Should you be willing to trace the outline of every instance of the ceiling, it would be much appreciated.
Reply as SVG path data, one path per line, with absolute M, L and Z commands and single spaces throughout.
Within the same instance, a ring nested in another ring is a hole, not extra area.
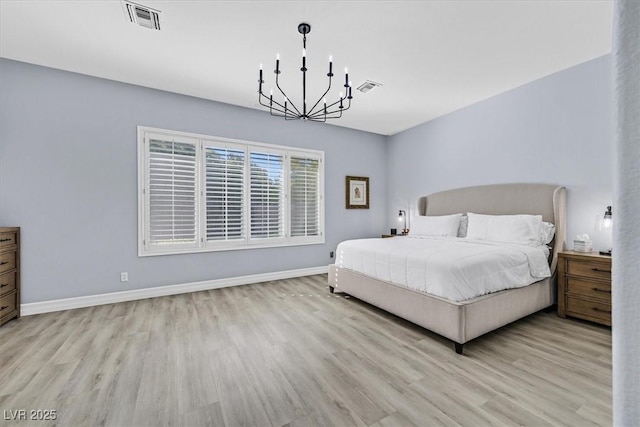
M 300 103 L 302 83 L 300 69 L 302 38 L 296 28 L 301 21 L 312 24 L 312 31 L 307 37 L 308 99 L 320 97 L 327 83 L 328 56 L 332 54 L 337 82 L 343 83 L 344 66 L 348 66 L 350 79 L 355 87 L 368 79 L 384 85 L 366 94 L 354 91 L 352 109 L 330 124 L 390 135 L 558 71 L 611 52 L 613 1 L 471 1 L 176 1 L 138 0 L 141 4 L 160 10 L 161 32 L 147 29 L 128 22 L 121 1 L 0 0 L 0 53 L 1 57 L 257 109 L 258 64 L 264 63 L 266 92 L 272 86 L 276 52 L 281 55 L 281 85 L 293 102 Z

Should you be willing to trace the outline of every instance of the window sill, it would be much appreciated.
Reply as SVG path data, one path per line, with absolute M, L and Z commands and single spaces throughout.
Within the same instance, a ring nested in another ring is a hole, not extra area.
M 221 252 L 243 250 L 247 250 L 271 248 L 278 248 L 296 246 L 317 245 L 325 243 L 324 237 L 322 240 L 289 242 L 245 244 L 219 246 L 217 247 L 211 246 L 199 248 L 192 248 L 194 247 L 180 249 L 178 248 L 173 248 L 165 250 L 150 250 L 144 251 L 141 249 L 138 250 L 138 257 L 147 257 L 169 255 L 192 254 L 212 252 Z

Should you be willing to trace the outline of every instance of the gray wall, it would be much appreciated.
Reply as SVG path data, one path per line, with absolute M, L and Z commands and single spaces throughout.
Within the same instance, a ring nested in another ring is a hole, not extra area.
M 535 182 L 560 184 L 567 187 L 567 246 L 572 249 L 574 234 L 586 232 L 593 238 L 595 249 L 611 248 L 611 233 L 595 231 L 595 217 L 604 213 L 606 206 L 613 203 L 613 158 L 612 73 L 611 56 L 607 55 L 546 77 L 390 137 L 388 147 L 388 187 L 387 226 L 396 224 L 397 210 L 410 204 L 413 212 L 419 196 L 446 189 L 475 185 L 515 182 Z
M 461 186 L 508 182 L 541 182 L 562 184 L 568 188 L 568 246 L 576 233 L 587 232 L 593 237 L 596 250 L 611 247 L 611 236 L 594 230 L 595 219 L 613 199 L 611 56 L 605 56 L 552 75 L 390 137 L 314 123 L 285 122 L 258 111 L 2 59 L 0 73 L 0 225 L 23 226 L 23 303 L 317 266 L 331 262 L 327 254 L 343 239 L 375 236 L 391 227 L 401 228 L 395 219 L 398 208 L 415 212 L 418 196 Z M 141 125 L 255 141 L 324 150 L 326 179 L 326 244 L 308 246 L 137 258 L 136 125 Z M 344 210 L 344 175 L 370 176 L 371 182 L 371 210 Z M 119 283 L 120 271 L 129 271 L 130 282 Z
M 386 226 L 386 150 L 384 136 L 316 123 L 290 122 L 270 117 L 268 113 L 8 60 L 0 59 L 0 225 L 22 226 L 22 304 L 79 296 L 326 265 L 331 262 L 328 254 L 344 239 L 379 235 Z M 326 245 L 317 245 L 139 258 L 137 254 L 137 194 L 136 125 L 142 125 L 261 142 L 325 150 Z M 346 210 L 344 206 L 344 181 L 346 175 L 370 176 L 371 210 Z M 118 274 L 123 271 L 129 272 L 129 283 L 120 283 Z

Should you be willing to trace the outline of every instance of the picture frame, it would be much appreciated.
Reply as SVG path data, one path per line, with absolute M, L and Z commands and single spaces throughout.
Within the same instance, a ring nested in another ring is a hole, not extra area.
M 346 202 L 346 209 L 369 209 L 369 177 L 346 176 L 346 186 L 345 190 Z

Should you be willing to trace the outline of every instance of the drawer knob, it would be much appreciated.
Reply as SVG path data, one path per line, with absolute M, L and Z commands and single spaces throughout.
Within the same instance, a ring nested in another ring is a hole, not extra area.
M 603 310 L 596 307 L 591 308 L 595 311 L 599 312 L 608 313 L 610 314 L 611 312 L 611 310 Z
M 596 268 L 592 268 L 591 270 L 595 272 L 598 272 L 611 273 L 611 270 L 607 270 Z
M 2 283 L 4 284 L 0 284 L 0 288 L 3 288 L 10 285 L 7 283 Z
M 592 290 L 598 292 L 611 293 L 611 290 L 602 289 L 595 287 L 593 288 L 592 289 Z
M 2 306 L 0 309 L 0 311 L 2 311 L 9 307 L 10 306 Z
M 12 239 L 10 238 L 6 238 L 4 239 L 0 239 L 0 243 L 3 242 L 9 241 Z
M 4 262 L 0 262 L 0 265 L 8 264 L 8 262 L 6 261 L 2 261 Z

